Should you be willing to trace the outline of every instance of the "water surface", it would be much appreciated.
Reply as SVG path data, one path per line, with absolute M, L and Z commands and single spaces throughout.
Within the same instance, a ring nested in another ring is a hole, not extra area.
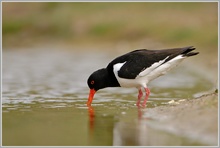
M 36 50 L 9 50 L 3 51 L 2 86 L 2 140 L 4 146 L 66 146 L 105 145 L 146 145 L 146 139 L 152 144 L 156 140 L 148 137 L 156 137 L 162 139 L 157 145 L 202 145 L 202 143 L 160 131 L 147 126 L 147 120 L 142 117 L 142 109 L 138 109 L 135 104 L 137 99 L 137 90 L 132 88 L 109 88 L 98 91 L 92 104 L 92 108 L 88 108 L 86 105 L 89 90 L 87 86 L 87 79 L 92 72 L 107 65 L 116 55 L 108 51 L 94 52 L 79 52 L 42 49 Z M 155 80 L 149 86 L 151 93 L 147 105 L 148 108 L 160 105 L 167 105 L 170 100 L 175 100 L 192 98 L 199 94 L 210 90 L 212 84 L 207 78 L 191 68 L 187 65 L 181 64 L 181 65 L 170 72 L 170 73 Z

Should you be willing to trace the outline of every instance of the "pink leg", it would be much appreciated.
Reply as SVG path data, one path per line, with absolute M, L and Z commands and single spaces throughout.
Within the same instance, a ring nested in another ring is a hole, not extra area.
M 136 105 L 139 106 L 140 104 L 141 99 L 143 95 L 141 88 L 139 90 L 138 99 Z
M 150 94 L 150 90 L 147 88 L 145 88 L 146 95 L 144 100 L 142 104 L 143 107 L 145 107 L 149 96 Z

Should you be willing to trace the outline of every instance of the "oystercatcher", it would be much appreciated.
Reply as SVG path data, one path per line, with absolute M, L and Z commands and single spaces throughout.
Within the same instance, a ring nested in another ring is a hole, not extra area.
M 154 79 L 164 74 L 171 69 L 176 66 L 182 61 L 188 57 L 193 56 L 198 54 L 200 52 L 190 52 L 196 49 L 192 46 L 187 47 L 157 50 L 138 49 L 118 57 L 111 61 L 106 68 L 99 69 L 91 74 L 87 82 L 90 89 L 89 97 L 88 99 L 87 106 L 91 106 L 92 101 L 95 93 L 100 89 L 108 87 L 136 87 L 139 93 L 138 98 L 136 105 L 140 107 L 140 102 L 143 95 L 142 88 L 144 89 L 146 94 L 143 103 L 142 101 L 142 106 L 145 106 L 149 96 L 150 92 L 149 88 L 147 86 L 148 83 Z

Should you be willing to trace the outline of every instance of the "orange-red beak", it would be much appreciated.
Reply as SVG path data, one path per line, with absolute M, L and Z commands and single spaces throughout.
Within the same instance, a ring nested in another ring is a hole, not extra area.
M 87 106 L 91 106 L 92 101 L 95 93 L 96 92 L 95 89 L 90 89 L 89 97 L 87 102 Z

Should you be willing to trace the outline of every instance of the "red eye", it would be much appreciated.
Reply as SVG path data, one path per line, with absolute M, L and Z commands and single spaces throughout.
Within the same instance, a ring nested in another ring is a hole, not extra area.
M 92 86 L 94 84 L 94 80 L 92 80 L 91 82 Z

